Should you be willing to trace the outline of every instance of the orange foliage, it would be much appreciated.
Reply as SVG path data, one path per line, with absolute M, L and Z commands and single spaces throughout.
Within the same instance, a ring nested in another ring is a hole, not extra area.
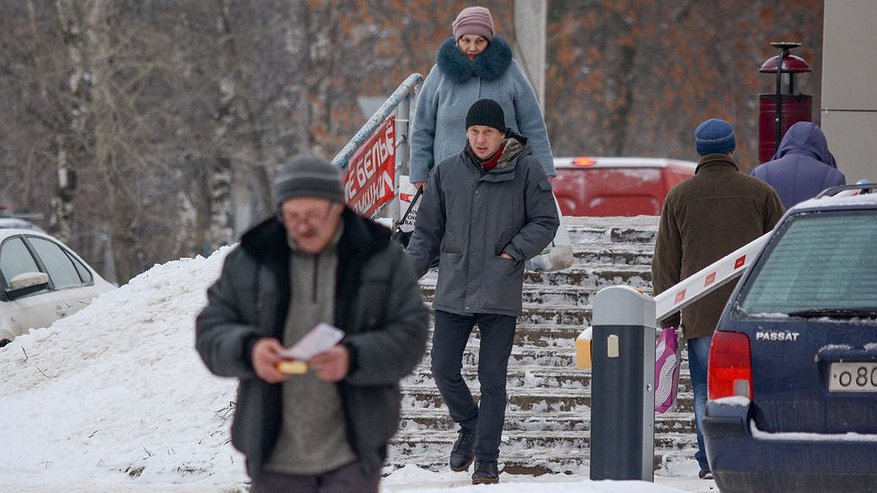
M 618 0 L 612 1 L 549 0 L 546 47 L 546 122 L 556 155 L 613 154 L 696 158 L 691 140 L 693 129 L 701 120 L 718 115 L 734 123 L 738 137 L 738 157 L 744 170 L 757 165 L 757 92 L 773 92 L 770 77 L 757 71 L 763 61 L 776 54 L 769 41 L 792 40 L 805 44 L 794 53 L 807 59 L 814 73 L 801 77 L 797 88 L 814 96 L 814 108 L 819 108 L 822 37 L 822 0 L 778 0 L 769 6 L 754 0 L 735 2 L 701 1 Z M 412 71 L 425 75 L 433 65 L 438 45 L 451 34 L 451 23 L 461 8 L 474 4 L 465 0 L 414 2 L 403 0 L 337 0 L 336 77 L 333 81 L 340 99 L 332 105 L 333 121 L 331 140 L 341 146 L 366 119 L 357 109 L 355 96 L 388 96 Z M 507 0 L 485 0 L 476 2 L 491 9 L 497 32 L 514 43 L 513 3 Z M 309 0 L 316 9 L 325 2 Z

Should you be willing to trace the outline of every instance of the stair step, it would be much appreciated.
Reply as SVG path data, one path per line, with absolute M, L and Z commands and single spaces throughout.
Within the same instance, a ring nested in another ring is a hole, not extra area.
M 523 303 L 528 304 L 561 305 L 573 307 L 590 307 L 592 298 L 598 290 L 594 287 L 531 285 L 526 284 L 522 293 L 522 299 Z M 421 285 L 421 290 L 427 302 L 433 302 L 435 291 L 435 284 Z
M 583 460 L 588 457 L 590 450 L 590 433 L 586 431 L 564 432 L 548 432 L 544 431 L 528 432 L 503 432 L 502 444 L 500 446 L 500 458 L 506 462 L 516 455 L 512 452 L 508 454 L 503 450 L 519 450 L 527 452 L 519 455 L 529 457 L 531 461 L 539 457 L 550 457 L 552 462 L 563 456 L 570 457 L 580 456 Z M 390 441 L 391 456 L 432 456 L 436 465 L 443 466 L 447 464 L 447 455 L 458 435 L 456 431 L 432 431 L 426 434 L 420 432 L 399 431 Z M 690 448 L 697 438 L 690 434 L 675 434 L 669 433 L 655 437 L 655 449 L 667 452 Z M 416 463 L 422 467 L 421 462 Z
M 525 388 L 507 387 L 507 411 L 518 410 L 534 413 L 547 413 L 566 412 L 585 413 L 589 412 L 592 398 L 590 393 L 580 388 L 565 389 L 561 388 L 546 388 L 537 390 Z M 402 395 L 403 408 L 422 409 L 435 409 L 444 408 L 444 403 L 435 385 L 430 383 L 410 384 L 403 381 L 402 388 Z M 693 412 L 693 393 L 687 392 L 678 392 L 675 412 Z M 480 394 L 477 385 L 469 387 L 473 395 L 477 401 Z
M 590 412 L 557 412 L 545 414 L 535 414 L 529 411 L 516 410 L 506 412 L 504 431 L 526 431 L 531 432 L 544 431 L 573 432 L 590 430 Z M 400 430 L 405 430 L 411 432 L 456 431 L 459 427 L 450 417 L 446 409 L 442 408 L 432 408 L 430 409 L 411 409 L 403 410 Z M 655 414 L 655 435 L 667 433 L 694 433 L 694 417 L 689 413 L 675 413 Z
M 507 388 L 531 389 L 535 395 L 546 389 L 560 388 L 573 389 L 582 389 L 582 392 L 590 392 L 591 372 L 584 369 L 560 367 L 550 367 L 527 365 L 510 365 L 507 374 Z M 434 381 L 430 368 L 426 365 L 422 365 L 402 381 L 405 385 L 432 385 Z M 479 388 L 476 365 L 465 365 L 461 371 L 461 375 L 470 388 Z M 687 370 L 680 373 L 678 392 L 691 392 L 690 381 Z
M 536 476 L 548 473 L 567 474 L 575 474 L 588 465 L 587 456 L 579 451 L 562 452 L 553 450 L 550 455 L 534 456 L 525 451 L 501 450 L 499 460 L 499 469 L 502 474 L 519 474 Z M 439 447 L 424 448 L 420 450 L 394 446 L 392 442 L 389 447 L 387 464 L 384 470 L 385 474 L 408 464 L 415 464 L 419 467 L 436 472 L 449 472 L 448 459 L 449 451 Z M 676 451 L 672 450 L 660 453 L 657 464 L 661 464 L 664 456 Z M 468 484 L 468 472 L 460 472 L 461 477 L 465 479 L 463 484 Z
M 616 226 L 610 225 L 600 226 L 595 224 L 583 225 L 574 224 L 570 221 L 566 221 L 565 227 L 573 244 L 580 243 L 614 242 L 623 243 L 637 243 L 654 244 L 657 233 L 657 218 L 655 218 L 654 225 L 628 226 Z
M 600 288 L 618 285 L 628 285 L 634 287 L 650 288 L 651 278 L 651 271 L 650 266 L 640 265 L 632 266 L 616 266 L 604 268 L 587 267 L 583 268 L 576 266 L 556 272 L 538 272 L 526 271 L 524 275 L 525 283 L 536 285 L 546 285 L 550 286 L 565 285 Z
M 570 268 L 554 272 L 542 272 L 524 271 L 525 290 L 538 286 L 571 286 L 581 288 L 600 288 L 617 285 L 626 285 L 651 290 L 651 270 L 650 265 L 618 265 L 597 267 L 593 266 L 579 266 L 575 265 Z M 433 269 L 420 279 L 420 286 L 435 286 L 437 279 L 437 272 Z
M 574 266 L 593 266 L 634 265 L 651 266 L 653 246 L 646 244 L 632 246 L 608 243 L 584 244 L 573 245 Z
M 561 451 L 553 450 L 542 455 L 534 454 L 527 450 L 523 451 L 501 450 L 499 460 L 499 469 L 501 473 L 534 476 L 545 474 L 581 474 L 583 469 L 589 466 L 589 451 Z M 388 461 L 383 473 L 387 474 L 408 464 L 416 464 L 422 468 L 437 472 L 449 472 L 448 459 L 449 451 L 436 448 L 416 452 L 391 445 L 389 449 Z M 696 444 L 680 449 L 654 449 L 653 470 L 657 471 L 667 458 L 678 457 L 687 453 L 688 457 L 695 453 L 691 450 Z M 461 485 L 468 484 L 469 471 L 460 473 L 462 480 Z

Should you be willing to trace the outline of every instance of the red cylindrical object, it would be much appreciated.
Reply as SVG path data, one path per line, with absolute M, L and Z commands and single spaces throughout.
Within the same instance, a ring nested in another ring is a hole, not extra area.
M 776 118 L 776 104 L 777 98 L 776 94 L 759 94 L 759 164 L 771 160 L 777 148 L 777 143 L 791 126 L 798 121 L 812 121 L 811 115 L 812 109 L 812 96 L 803 94 L 793 95 L 782 94 L 782 118 L 781 135 L 777 136 L 775 124 Z

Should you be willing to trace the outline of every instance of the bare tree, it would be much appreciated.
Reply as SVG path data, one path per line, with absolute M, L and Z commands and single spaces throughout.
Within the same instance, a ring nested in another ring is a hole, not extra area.
M 55 140 L 57 147 L 57 195 L 52 200 L 52 209 L 48 229 L 64 241 L 71 241 L 74 215 L 74 200 L 77 188 L 77 174 L 75 166 L 90 158 L 88 144 L 92 140 L 88 129 L 91 113 L 93 74 L 91 63 L 90 42 L 95 40 L 94 30 L 104 14 L 105 3 L 101 0 L 85 3 L 76 2 L 72 0 L 58 0 L 56 5 L 60 27 L 68 54 L 71 70 L 68 83 L 68 103 L 66 107 L 68 127 L 55 134 Z
M 410 2 L 403 0 L 214 0 L 210 2 L 169 2 L 151 0 L 0 0 L 0 171 L 0 205 L 50 216 L 47 226 L 102 271 L 122 283 L 160 261 L 211 251 L 234 240 L 251 222 L 272 212 L 270 181 L 277 166 L 299 151 L 313 151 L 331 158 L 366 120 L 357 106 L 357 96 L 387 96 L 410 72 L 426 73 L 434 63 L 439 44 L 451 34 L 451 20 L 470 1 Z M 556 155 L 579 153 L 692 157 L 691 128 L 708 115 L 734 119 L 742 161 L 754 148 L 756 92 L 770 82 L 757 74 L 758 63 L 774 54 L 766 41 L 789 38 L 805 42 L 800 52 L 814 67 L 814 75 L 803 81 L 818 99 L 821 8 L 820 0 L 717 2 L 638 0 L 552 0 L 549 4 L 545 118 Z M 512 10 L 506 0 L 483 0 L 492 11 L 498 34 L 512 39 Z

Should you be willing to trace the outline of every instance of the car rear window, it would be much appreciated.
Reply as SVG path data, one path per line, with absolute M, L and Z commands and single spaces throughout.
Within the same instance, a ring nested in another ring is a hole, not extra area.
M 744 290 L 739 306 L 742 311 L 749 314 L 786 314 L 791 312 L 824 308 L 850 308 L 877 307 L 877 255 L 874 250 L 877 243 L 877 211 L 837 211 L 801 214 L 787 222 L 773 249 L 758 263 L 755 275 L 749 278 L 749 288 Z

